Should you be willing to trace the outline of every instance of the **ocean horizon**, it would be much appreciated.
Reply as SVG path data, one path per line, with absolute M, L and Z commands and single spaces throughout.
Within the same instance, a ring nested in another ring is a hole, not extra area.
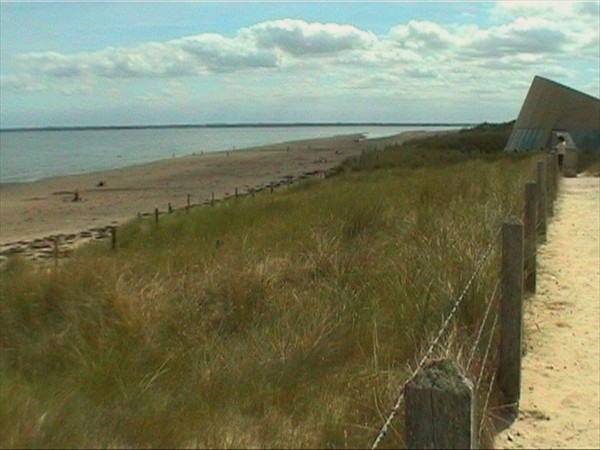
M 464 128 L 472 124 L 377 124 L 373 123 L 361 124 L 352 123 L 340 124 L 267 124 L 154 125 L 20 128 L 0 130 L 0 184 L 31 182 L 46 178 L 109 170 L 196 154 L 239 150 L 247 148 L 299 140 L 329 137 L 339 135 L 361 134 L 368 139 L 380 138 L 409 131 L 452 130 Z

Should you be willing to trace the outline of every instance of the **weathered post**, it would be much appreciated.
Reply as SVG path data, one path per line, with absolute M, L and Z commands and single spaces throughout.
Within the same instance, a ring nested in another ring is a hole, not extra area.
M 234 193 L 235 198 L 238 198 L 238 189 L 236 186 Z
M 518 405 L 520 397 L 521 362 L 522 351 L 521 346 L 522 322 L 523 267 L 523 225 L 517 217 L 511 217 L 502 225 L 502 252 L 501 285 L 500 318 L 501 322 L 500 331 L 500 345 L 498 375 L 499 390 L 503 393 L 505 408 L 515 416 L 518 412 Z
M 447 360 L 435 360 L 426 364 L 406 386 L 405 391 L 406 437 L 406 447 L 413 449 L 471 449 L 477 447 L 476 436 L 476 427 L 474 418 L 475 404 L 474 388 L 472 382 L 465 377 L 460 369 L 454 362 Z
M 159 220 L 159 209 L 157 208 L 156 207 L 154 213 L 155 218 L 155 222 L 158 226 Z
M 577 149 L 572 147 L 568 147 L 565 149 L 565 153 L 563 161 L 563 176 L 569 178 L 573 177 L 577 177 L 578 158 Z
M 214 206 L 215 204 L 215 196 L 214 191 L 212 191 L 211 196 L 211 206 Z
M 168 210 L 169 214 L 172 213 L 173 210 L 172 207 L 171 203 L 169 201 L 168 206 Z
M 552 176 L 553 186 L 553 195 L 554 193 L 553 199 L 555 200 L 557 199 L 558 191 L 559 168 L 558 165 L 558 154 L 554 153 L 553 152 L 551 160 L 552 166 L 552 170 L 553 178 Z
M 528 292 L 535 293 L 536 289 L 536 251 L 537 243 L 536 232 L 537 216 L 538 190 L 537 183 L 533 182 L 527 182 L 525 186 L 524 242 L 524 278 L 524 289 Z
M 112 250 L 116 250 L 117 246 L 117 228 L 116 226 L 112 226 L 110 227 L 111 241 L 111 248 Z
M 190 213 L 189 212 L 191 205 L 191 196 L 188 192 L 187 196 L 186 211 L 186 213 Z
M 269 184 L 270 188 L 270 193 L 273 193 L 274 189 L 273 183 L 272 182 Z
M 554 188 L 553 171 L 553 167 L 552 161 L 553 163 L 552 155 L 548 155 L 546 159 L 546 191 L 548 212 L 548 216 L 552 217 L 554 214 Z
M 254 188 L 251 188 L 250 190 L 251 196 L 253 199 L 255 195 Z
M 547 227 L 547 211 L 546 182 L 547 184 L 546 175 L 545 162 L 540 160 L 537 164 L 537 174 L 538 196 L 538 209 L 537 213 L 538 225 L 538 233 L 544 242 L 546 241 Z

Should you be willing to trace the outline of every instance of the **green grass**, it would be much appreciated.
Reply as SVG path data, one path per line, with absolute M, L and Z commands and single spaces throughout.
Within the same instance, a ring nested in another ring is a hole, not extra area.
M 312 181 L 288 190 L 231 200 L 217 206 L 192 209 L 189 215 L 176 213 L 162 216 L 159 225 L 140 218 L 119 229 L 119 250 L 112 253 L 107 242 L 89 245 L 54 270 L 33 266 L 19 259 L 10 260 L 0 276 L 0 446 L 9 447 L 363 447 L 371 444 L 405 379 L 438 328 L 506 216 L 522 212 L 523 186 L 534 168 L 532 158 L 447 151 L 390 148 L 347 163 L 337 176 L 323 181 Z M 468 349 L 497 280 L 499 247 L 495 244 L 490 263 L 475 282 L 442 349 L 460 358 Z M 383 446 L 403 446 L 402 420 L 396 421 Z

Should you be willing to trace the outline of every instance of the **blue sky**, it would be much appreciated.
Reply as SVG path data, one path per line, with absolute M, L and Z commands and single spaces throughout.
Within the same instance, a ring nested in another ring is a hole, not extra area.
M 515 119 L 533 76 L 541 75 L 595 96 L 600 96 L 599 66 L 600 2 L 525 2 L 276 2 L 172 2 L 154 3 L 136 2 L 0 3 L 0 127 L 157 124 L 235 122 L 299 122 L 303 121 L 460 122 L 502 121 Z

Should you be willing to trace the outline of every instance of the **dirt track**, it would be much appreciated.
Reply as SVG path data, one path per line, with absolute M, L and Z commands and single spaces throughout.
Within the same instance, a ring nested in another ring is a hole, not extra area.
M 509 428 L 498 435 L 495 442 L 495 448 L 600 448 L 600 203 L 600 177 L 563 178 L 559 196 L 555 205 L 555 214 L 549 223 L 547 243 L 538 248 L 538 279 L 537 294 L 527 301 L 524 323 L 527 342 L 527 354 L 523 360 L 520 411 L 519 417 Z

